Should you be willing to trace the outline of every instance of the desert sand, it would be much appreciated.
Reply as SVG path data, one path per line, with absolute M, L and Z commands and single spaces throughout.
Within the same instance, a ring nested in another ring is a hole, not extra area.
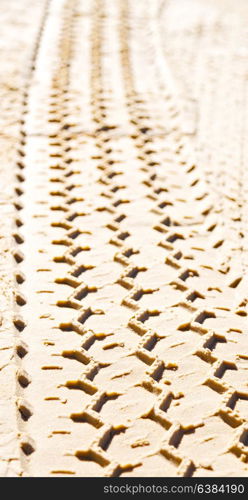
M 248 476 L 248 351 L 247 294 L 248 276 L 247 201 L 248 197 L 247 144 L 248 112 L 248 5 L 246 0 L 49 0 L 2 0 L 0 8 L 1 125 L 0 274 L 0 476 L 108 476 L 113 477 Z

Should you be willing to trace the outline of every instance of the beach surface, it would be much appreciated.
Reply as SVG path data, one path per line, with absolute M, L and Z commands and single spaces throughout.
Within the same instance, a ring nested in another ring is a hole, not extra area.
M 0 477 L 14 476 L 205 477 L 248 476 L 248 324 L 247 320 L 248 254 L 248 5 L 246 0 L 36 0 L 2 0 L 0 8 L 0 126 L 0 429 Z

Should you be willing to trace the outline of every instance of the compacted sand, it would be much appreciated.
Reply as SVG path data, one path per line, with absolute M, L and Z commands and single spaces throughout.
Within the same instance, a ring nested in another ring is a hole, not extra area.
M 248 476 L 248 326 L 247 322 L 248 248 L 247 234 L 248 156 L 248 6 L 246 1 L 210 0 L 36 0 L 1 0 L 0 84 L 1 102 L 0 124 L 1 165 L 0 298 L 1 315 L 0 344 L 0 475 L 5 476 Z

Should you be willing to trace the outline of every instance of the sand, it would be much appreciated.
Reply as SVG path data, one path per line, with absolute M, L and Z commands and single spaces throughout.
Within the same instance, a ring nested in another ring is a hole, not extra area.
M 247 35 L 248 6 L 246 1 L 170 0 L 166 2 L 155 0 L 55 0 L 29 1 L 1 3 L 0 15 L 2 32 L 0 49 L 1 73 L 1 225 L 0 240 L 1 316 L 0 339 L 1 423 L 0 476 L 100 476 L 143 477 L 194 476 L 248 476 L 247 291 L 248 250 L 247 239 L 247 122 L 248 88 Z

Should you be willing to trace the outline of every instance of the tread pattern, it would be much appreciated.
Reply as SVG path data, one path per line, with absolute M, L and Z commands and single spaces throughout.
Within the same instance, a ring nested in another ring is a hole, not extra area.
M 10 3 L 3 0 L 1 7 L 1 13 L 2 37 L 0 49 L 2 74 L 0 87 L 1 97 L 1 132 L 0 136 L 1 152 L 1 225 L 0 252 L 1 256 L 0 277 L 0 290 L 1 294 L 0 309 L 0 372 L 1 388 L 0 399 L 1 409 L 0 424 L 1 428 L 0 477 L 16 476 L 22 474 L 22 469 L 18 423 L 16 417 L 16 397 L 19 390 L 17 371 L 18 357 L 16 353 L 16 345 L 19 332 L 12 326 L 17 310 L 24 300 L 15 285 L 23 279 L 18 269 L 19 254 L 16 247 L 22 242 L 19 232 L 19 211 L 24 178 L 21 171 L 21 163 L 23 152 L 24 137 L 22 130 L 25 97 L 29 82 L 39 38 L 45 7 L 43 0 L 34 3 L 29 0 L 24 0 L 21 6 L 15 2 Z M 33 23 L 26 13 L 32 8 L 33 15 L 37 22 Z
M 16 350 L 17 370 L 17 404 L 22 476 L 199 476 L 248 475 L 247 426 L 248 397 L 247 384 L 247 274 L 246 257 L 239 263 L 239 255 L 245 253 L 245 244 L 236 238 L 241 224 L 220 201 L 198 155 L 197 140 L 187 131 L 185 116 L 157 27 L 159 2 L 149 0 L 132 2 L 125 0 L 51 0 L 46 7 L 25 95 L 19 154 L 15 207 L 18 214 L 14 231 L 17 290 L 16 295 L 17 312 L 13 320 L 18 337 Z

